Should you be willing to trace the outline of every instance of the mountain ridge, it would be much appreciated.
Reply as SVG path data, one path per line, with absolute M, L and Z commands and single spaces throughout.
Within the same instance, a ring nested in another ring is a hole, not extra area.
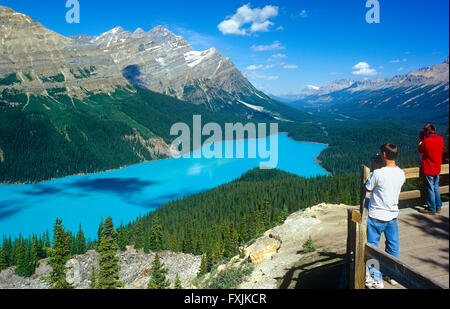
M 399 75 L 389 78 L 378 78 L 373 80 L 365 79 L 354 80 L 350 79 L 341 79 L 324 86 L 315 89 L 307 88 L 294 99 L 286 103 L 291 107 L 321 115 L 333 116 L 337 120 L 352 120 L 383 119 L 386 113 L 391 113 L 401 120 L 412 120 L 420 122 L 436 121 L 444 124 L 448 121 L 449 87 L 449 58 L 447 57 L 441 64 L 429 66 L 403 75 Z
M 0 92 L 6 88 L 13 89 L 28 94 L 46 94 L 47 88 L 66 87 L 67 95 L 83 97 L 88 90 L 97 93 L 109 93 L 117 87 L 131 84 L 198 105 L 203 105 L 214 111 L 227 112 L 250 118 L 265 116 L 274 117 L 270 110 L 275 103 L 267 96 L 255 88 L 234 65 L 231 60 L 212 48 L 205 51 L 195 51 L 183 37 L 174 34 L 162 26 L 158 26 L 147 32 L 138 27 L 133 33 L 118 26 L 97 36 L 88 36 L 84 35 L 65 37 L 44 27 L 30 17 L 3 6 L 0 12 L 0 34 L 4 51 L 0 58 L 0 80 L 14 74 L 17 82 L 10 84 L 0 84 Z M 261 113 L 261 108 L 266 108 L 266 113 Z

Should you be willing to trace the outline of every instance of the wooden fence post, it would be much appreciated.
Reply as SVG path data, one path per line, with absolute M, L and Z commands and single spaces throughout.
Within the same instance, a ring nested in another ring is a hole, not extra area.
M 348 223 L 347 246 L 347 266 L 346 273 L 347 277 L 346 280 L 347 284 L 347 288 L 354 289 L 355 267 L 355 262 L 356 240 L 356 222 L 353 221 L 352 216 L 352 210 L 348 208 Z
M 367 196 L 365 186 L 365 184 L 370 177 L 370 170 L 367 166 L 363 165 L 361 165 L 361 169 L 360 186 L 360 213 L 362 214 L 364 213 L 366 196 Z
M 355 289 L 365 289 L 365 276 L 366 272 L 365 257 L 365 249 L 367 238 L 366 229 L 366 225 L 361 223 L 362 224 L 357 224 L 357 233 L 355 257 Z

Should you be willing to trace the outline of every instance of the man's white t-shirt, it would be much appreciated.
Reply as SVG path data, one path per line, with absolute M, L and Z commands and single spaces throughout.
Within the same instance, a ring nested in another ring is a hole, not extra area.
M 398 167 L 393 168 L 391 167 L 383 167 L 383 168 L 375 170 L 366 184 L 366 189 L 372 192 L 369 208 L 369 215 L 371 218 L 383 221 L 390 221 L 398 217 L 399 209 L 398 210 L 399 197 L 402 187 L 406 180 L 404 172 Z

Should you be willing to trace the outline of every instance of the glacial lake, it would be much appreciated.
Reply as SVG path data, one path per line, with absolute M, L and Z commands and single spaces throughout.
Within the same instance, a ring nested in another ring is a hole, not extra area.
M 23 236 L 27 237 L 33 233 L 41 234 L 48 229 L 51 234 L 56 217 L 62 218 L 65 228 L 77 233 L 80 222 L 86 236 L 94 240 L 101 219 L 111 216 L 116 227 L 120 225 L 121 221 L 125 224 L 134 220 L 140 215 L 144 215 L 167 202 L 208 190 L 237 179 L 246 172 L 260 166 L 267 159 L 255 158 L 248 158 L 248 151 L 245 151 L 246 157 L 241 159 L 208 159 L 203 157 L 198 159 L 188 158 L 170 159 L 139 164 L 113 171 L 95 174 L 68 177 L 32 185 L 0 185 L 0 235 Z M 310 177 L 328 174 L 314 160 L 327 146 L 320 144 L 294 141 L 283 133 L 278 135 L 278 169 L 305 177 Z M 264 140 L 244 140 L 246 150 L 264 141 L 268 150 L 272 136 Z M 220 143 L 223 149 L 234 144 L 237 142 L 228 141 Z

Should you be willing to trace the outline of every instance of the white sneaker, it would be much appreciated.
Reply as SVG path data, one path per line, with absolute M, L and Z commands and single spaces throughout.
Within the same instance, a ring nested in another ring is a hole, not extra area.
M 367 279 L 365 284 L 367 288 L 372 289 L 383 289 L 384 287 L 384 285 L 382 281 L 376 281 L 372 278 L 368 279 Z
M 399 285 L 398 284 L 398 282 L 397 282 L 393 279 L 389 277 L 385 276 L 385 280 L 390 284 L 393 286 Z

